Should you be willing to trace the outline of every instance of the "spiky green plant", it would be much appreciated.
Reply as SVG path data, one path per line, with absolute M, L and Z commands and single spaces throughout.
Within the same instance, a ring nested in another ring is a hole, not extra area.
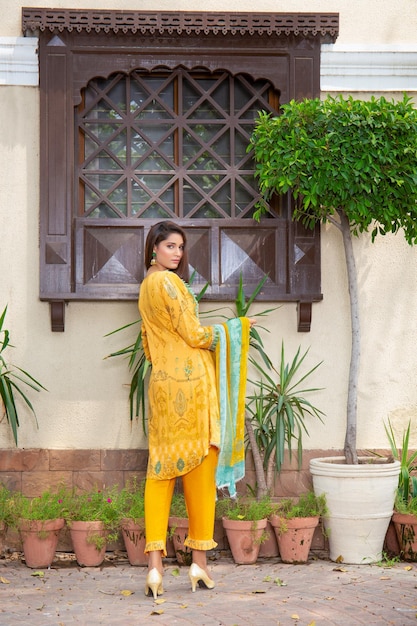
M 45 387 L 26 371 L 16 366 L 12 366 L 8 364 L 5 358 L 5 352 L 7 348 L 13 347 L 10 341 L 10 332 L 4 326 L 7 309 L 7 304 L 0 317 L 0 396 L 4 409 L 4 413 L 13 433 L 14 440 L 17 446 L 18 440 L 18 428 L 20 425 L 18 406 L 16 400 L 19 396 L 24 401 L 34 415 L 37 425 L 37 419 L 33 405 L 20 384 L 21 383 L 38 392 L 42 389 L 46 391 Z
M 411 473 L 417 471 L 417 450 L 409 454 L 409 439 L 410 435 L 411 421 L 409 421 L 408 426 L 403 435 L 401 449 L 397 445 L 395 435 L 390 420 L 388 420 L 388 427 L 384 422 L 384 427 L 388 438 L 394 459 L 400 461 L 400 472 L 398 482 L 397 496 L 396 503 L 396 508 L 401 509 L 405 512 L 410 502 L 417 498 L 417 476 Z

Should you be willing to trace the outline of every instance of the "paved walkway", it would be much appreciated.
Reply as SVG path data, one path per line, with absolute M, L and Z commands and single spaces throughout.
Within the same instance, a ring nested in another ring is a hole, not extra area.
M 398 563 L 389 568 L 373 565 L 340 565 L 324 560 L 311 560 L 306 565 L 284 565 L 278 558 L 261 560 L 253 566 L 238 566 L 228 557 L 222 556 L 210 563 L 211 571 L 217 585 L 214 590 L 198 589 L 192 594 L 186 567 L 178 567 L 175 561 L 167 560 L 164 578 L 165 593 L 157 603 L 143 594 L 146 568 L 130 566 L 122 555 L 108 557 L 101 568 L 80 568 L 70 555 L 59 555 L 52 568 L 39 571 L 29 569 L 20 559 L 0 559 L 0 626 L 65 626 L 134 625 L 181 626 L 323 626 L 390 625 L 405 626 L 417 623 L 417 564 Z

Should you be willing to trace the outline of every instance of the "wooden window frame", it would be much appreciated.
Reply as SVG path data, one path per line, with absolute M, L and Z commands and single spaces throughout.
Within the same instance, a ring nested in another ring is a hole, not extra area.
M 320 47 L 322 42 L 333 42 L 338 35 L 339 17 L 337 13 L 262 13 L 212 13 L 116 11 L 22 8 L 22 29 L 25 34 L 37 34 L 39 38 L 41 123 L 40 152 L 41 156 L 40 203 L 40 299 L 50 302 L 52 331 L 63 331 L 65 304 L 74 300 L 136 300 L 142 269 L 137 270 L 138 284 L 104 288 L 85 283 L 80 259 L 85 259 L 85 238 L 89 236 L 88 228 L 110 229 L 115 225 L 94 220 L 85 225 L 82 219 L 75 220 L 74 109 L 80 103 L 82 90 L 91 78 L 141 68 L 149 71 L 162 66 L 168 70 L 183 66 L 188 69 L 203 67 L 211 71 L 226 70 L 233 74 L 245 72 L 254 80 L 267 79 L 280 93 L 281 102 L 297 99 L 318 97 L 320 93 Z M 298 302 L 298 331 L 310 330 L 312 302 L 322 300 L 320 273 L 320 229 L 308 232 L 288 218 L 260 224 L 251 221 L 250 229 L 275 228 L 278 238 L 284 236 L 287 256 L 284 266 L 275 269 L 286 274 L 281 284 L 264 290 L 259 299 Z M 241 222 L 189 220 L 182 224 L 189 229 L 208 228 L 208 235 L 215 246 L 220 228 L 243 228 Z M 127 220 L 118 220 L 118 237 L 129 237 L 129 229 L 135 229 L 141 246 L 151 223 L 147 220 Z M 224 284 L 213 290 L 207 297 L 218 300 L 231 300 L 236 287 Z

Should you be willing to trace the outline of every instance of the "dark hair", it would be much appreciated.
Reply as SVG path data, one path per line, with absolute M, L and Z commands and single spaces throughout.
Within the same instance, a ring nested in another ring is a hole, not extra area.
M 184 252 L 180 262 L 176 270 L 173 270 L 179 277 L 188 282 L 189 278 L 189 271 L 188 258 L 186 246 L 186 236 L 184 230 L 174 222 L 166 220 L 155 224 L 151 227 L 146 240 L 145 249 L 145 258 L 144 258 L 146 270 L 151 266 L 152 254 L 154 249 L 159 243 L 168 239 L 169 235 L 173 233 L 179 234 L 183 238 L 184 248 Z

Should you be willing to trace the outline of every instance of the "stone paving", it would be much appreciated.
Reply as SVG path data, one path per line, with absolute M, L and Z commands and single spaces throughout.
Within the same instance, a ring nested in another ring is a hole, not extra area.
M 144 595 L 146 568 L 130 566 L 124 557 L 109 557 L 99 568 L 81 568 L 71 557 L 58 555 L 51 568 L 37 571 L 29 569 L 19 557 L 0 559 L 0 626 L 28 625 L 33 626 L 95 626 L 104 625 L 125 626 L 146 625 L 169 626 L 173 625 L 232 626 L 327 626 L 386 625 L 406 626 L 417 623 L 417 564 L 400 562 L 389 568 L 376 565 L 345 565 L 315 558 L 303 565 L 288 565 L 281 563 L 279 558 L 261 559 L 254 565 L 238 566 L 227 556 L 216 557 L 209 563 L 216 586 L 214 590 L 198 589 L 192 594 L 186 568 L 169 559 L 165 562 L 164 593 L 157 602 Z

